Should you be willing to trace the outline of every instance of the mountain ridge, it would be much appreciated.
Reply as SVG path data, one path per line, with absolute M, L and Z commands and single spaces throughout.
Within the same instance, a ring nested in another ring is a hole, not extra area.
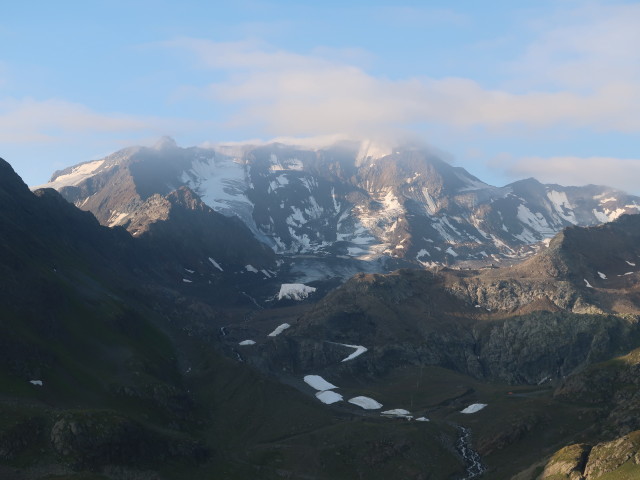
M 590 226 L 611 220 L 624 213 L 636 213 L 640 208 L 640 198 L 602 186 L 566 187 L 526 179 L 501 187 L 488 185 L 459 167 L 453 167 L 428 151 L 414 148 L 383 151 L 368 157 L 363 143 L 347 142 L 332 147 L 311 149 L 282 144 L 205 148 L 181 148 L 172 143 L 156 148 L 130 147 L 102 159 L 68 168 L 55 174 L 47 185 L 58 189 L 66 199 L 83 209 L 92 211 L 103 225 L 121 225 L 153 194 L 166 195 L 181 186 L 188 186 L 209 206 L 223 215 L 239 217 L 258 239 L 280 254 L 337 255 L 366 260 L 385 258 L 400 260 L 418 266 L 455 264 L 461 261 L 481 262 L 502 261 L 533 253 L 537 243 L 572 225 Z

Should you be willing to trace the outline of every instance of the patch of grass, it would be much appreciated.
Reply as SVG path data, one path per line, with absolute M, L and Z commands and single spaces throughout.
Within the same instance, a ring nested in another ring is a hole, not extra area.
M 637 480 L 640 476 L 640 465 L 635 464 L 631 459 L 615 470 L 593 479 L 594 480 Z

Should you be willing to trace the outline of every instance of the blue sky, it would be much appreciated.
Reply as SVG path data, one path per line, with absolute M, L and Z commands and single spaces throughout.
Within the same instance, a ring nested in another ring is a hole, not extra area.
M 171 135 L 182 145 L 290 137 L 330 137 L 340 135 L 388 140 L 413 136 L 449 154 L 448 159 L 494 185 L 530 176 L 567 185 L 602 183 L 640 194 L 640 141 L 640 3 L 619 1 L 423 1 L 419 2 L 361 1 L 342 2 L 246 1 L 227 2 L 142 0 L 74 2 L 9 2 L 0 16 L 0 153 L 31 186 L 45 182 L 54 170 L 103 156 L 130 144 L 152 144 L 160 135 Z

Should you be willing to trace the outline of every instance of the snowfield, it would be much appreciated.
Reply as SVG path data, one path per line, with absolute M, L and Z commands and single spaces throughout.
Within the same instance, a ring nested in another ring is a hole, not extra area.
M 81 183 L 82 181 L 95 175 L 96 171 L 104 164 L 104 160 L 99 160 L 95 161 L 89 162 L 77 166 L 72 169 L 70 173 L 58 176 L 53 181 L 38 187 L 33 188 L 52 188 L 59 189 L 63 187 L 75 186 Z
M 305 384 L 306 383 L 313 388 L 319 391 L 324 391 L 334 389 L 338 387 L 328 382 L 322 377 L 318 375 L 308 375 L 304 377 Z
M 459 412 L 465 414 L 470 414 L 475 413 L 483 409 L 488 405 L 486 404 L 472 404 Z
M 297 300 L 303 300 L 307 298 L 310 294 L 316 291 L 316 288 L 301 284 L 282 284 L 280 290 L 278 294 L 278 300 L 286 299 Z

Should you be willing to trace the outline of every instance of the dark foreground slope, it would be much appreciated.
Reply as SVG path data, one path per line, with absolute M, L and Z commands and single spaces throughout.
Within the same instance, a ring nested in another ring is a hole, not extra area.
M 221 310 L 175 280 L 175 269 L 182 257 L 159 260 L 156 248 L 177 241 L 162 235 L 160 228 L 146 240 L 133 238 L 125 230 L 101 227 L 91 214 L 79 211 L 49 189 L 32 194 L 5 162 L 0 160 L 0 272 L 3 284 L 0 293 L 0 477 L 9 479 L 56 478 L 142 479 L 225 478 L 390 478 L 398 474 L 403 478 L 448 478 L 464 471 L 464 464 L 454 449 L 456 429 L 433 425 L 402 424 L 325 408 L 316 399 L 261 375 L 238 360 L 220 356 L 217 322 L 234 318 L 233 309 Z

